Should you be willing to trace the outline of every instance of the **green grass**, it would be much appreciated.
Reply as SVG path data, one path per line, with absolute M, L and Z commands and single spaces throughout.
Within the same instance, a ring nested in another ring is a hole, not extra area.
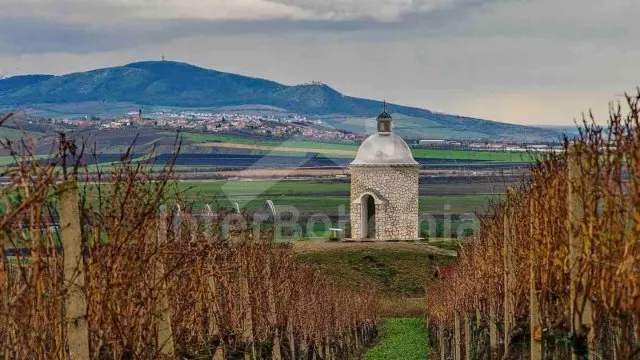
M 187 198 L 195 208 L 202 207 L 207 203 L 211 205 L 215 204 L 220 209 L 228 209 L 234 206 L 234 202 L 238 202 L 241 209 L 253 210 L 263 207 L 266 200 L 272 200 L 276 206 L 285 206 L 294 207 L 302 212 L 320 213 L 330 215 L 336 215 L 341 213 L 348 214 L 350 199 L 346 196 L 329 196 L 320 194 L 309 196 L 301 196 L 297 195 L 287 196 L 270 195 L 252 196 L 234 196 L 226 197 L 225 194 L 221 194 L 204 197 L 191 193 Z M 458 196 L 420 196 L 420 214 L 439 214 L 448 213 L 452 214 L 467 213 L 472 213 L 476 210 L 480 211 L 488 200 L 489 196 L 479 195 L 462 195 Z M 452 205 L 450 210 L 445 210 L 447 205 Z
M 238 202 L 241 209 L 253 210 L 263 207 L 266 200 L 272 200 L 276 206 L 283 206 L 294 207 L 302 212 L 320 213 L 330 215 L 340 214 L 341 212 L 348 213 L 350 200 L 347 196 L 331 196 L 323 195 L 301 196 L 297 195 L 287 196 L 270 195 L 252 196 L 232 196 L 228 197 L 221 193 L 212 196 L 202 197 L 192 193 L 186 198 L 193 203 L 195 208 L 202 207 L 207 203 L 211 205 L 215 204 L 218 209 L 228 209 L 234 206 L 234 202 Z M 471 213 L 482 208 L 488 201 L 489 195 L 463 195 L 459 196 L 420 196 L 420 214 L 439 214 L 448 213 L 452 214 L 465 213 Z M 445 210 L 446 205 L 452 205 L 450 210 Z
M 365 360 L 423 360 L 428 358 L 429 350 L 427 344 L 427 335 L 424 326 L 423 320 L 419 318 L 395 318 L 395 319 L 385 319 L 380 328 L 381 334 L 381 341 L 367 352 L 364 357 Z
M 509 152 L 489 151 L 463 150 L 451 150 L 429 149 L 414 149 L 412 151 L 414 157 L 419 158 L 445 159 L 456 160 L 470 160 L 481 161 L 504 162 L 513 162 L 517 163 L 524 162 L 531 162 L 536 160 L 530 154 L 524 153 Z
M 461 213 L 471 213 L 482 210 L 483 207 L 487 205 L 489 201 L 494 195 L 490 194 L 467 194 L 463 195 L 438 195 L 420 196 L 420 213 L 433 213 L 437 214 L 448 213 L 456 214 Z M 450 207 L 449 211 L 446 207 Z
M 335 182 L 318 180 L 314 181 L 231 181 L 223 181 L 191 182 L 186 181 L 179 184 L 180 188 L 206 196 L 218 194 L 224 194 L 228 196 L 273 195 L 287 195 L 306 194 L 334 192 L 349 192 L 350 184 L 346 182 Z
M 313 212 L 329 214 L 339 214 L 342 207 L 344 213 L 348 213 L 349 199 L 347 195 L 335 196 L 331 194 L 337 192 L 348 193 L 350 184 L 344 183 L 313 181 L 218 181 L 216 182 L 179 182 L 179 188 L 186 191 L 187 199 L 194 202 L 195 208 L 204 207 L 205 202 L 215 204 L 218 208 L 227 209 L 232 207 L 234 202 L 238 202 L 240 207 L 249 210 L 254 210 L 264 207 L 265 200 L 272 200 L 276 206 L 293 206 L 301 212 Z

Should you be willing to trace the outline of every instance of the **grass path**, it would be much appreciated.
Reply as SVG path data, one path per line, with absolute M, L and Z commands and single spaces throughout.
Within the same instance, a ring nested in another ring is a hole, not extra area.
M 424 326 L 423 320 L 419 318 L 397 318 L 393 319 L 385 319 L 380 328 L 382 341 L 365 353 L 364 360 L 424 360 L 428 358 L 428 351 L 426 340 L 426 332 Z

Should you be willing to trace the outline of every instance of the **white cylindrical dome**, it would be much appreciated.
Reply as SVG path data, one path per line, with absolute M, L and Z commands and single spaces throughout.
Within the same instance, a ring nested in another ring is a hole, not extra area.
M 369 165 L 419 165 L 413 158 L 410 148 L 402 138 L 393 134 L 380 134 L 376 133 L 368 137 L 361 145 L 355 159 L 351 164 L 352 166 Z

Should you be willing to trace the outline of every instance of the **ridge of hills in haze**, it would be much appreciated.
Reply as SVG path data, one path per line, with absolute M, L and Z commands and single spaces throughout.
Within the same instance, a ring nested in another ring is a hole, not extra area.
M 377 101 L 347 96 L 324 84 L 318 83 L 289 86 L 268 80 L 211 70 L 184 63 L 169 61 L 144 61 L 126 65 L 58 76 L 48 75 L 24 75 L 0 79 L 0 109 L 17 109 L 41 106 L 52 106 L 85 104 L 84 109 L 90 111 L 92 106 L 101 107 L 123 103 L 152 107 L 157 106 L 195 109 L 202 108 L 216 108 L 252 105 L 278 109 L 311 117 L 319 117 L 336 128 L 353 131 L 363 130 L 361 118 L 371 119 L 381 111 L 381 102 Z M 502 123 L 493 121 L 440 113 L 418 108 L 389 104 L 388 109 L 398 121 L 395 126 L 398 133 L 402 136 L 505 140 L 554 141 L 561 137 L 560 133 L 552 130 Z

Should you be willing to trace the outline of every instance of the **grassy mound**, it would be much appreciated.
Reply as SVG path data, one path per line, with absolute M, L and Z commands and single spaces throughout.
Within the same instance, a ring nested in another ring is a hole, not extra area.
M 356 247 L 351 248 L 303 252 L 296 255 L 297 260 L 312 264 L 322 272 L 332 283 L 358 290 L 363 289 L 377 288 L 380 292 L 379 315 L 383 317 L 422 317 L 424 313 L 424 286 L 433 280 L 433 274 L 436 267 L 451 263 L 455 258 L 434 254 L 426 248 L 407 249 L 398 244 L 398 249 L 390 248 L 372 248 L 363 243 Z

